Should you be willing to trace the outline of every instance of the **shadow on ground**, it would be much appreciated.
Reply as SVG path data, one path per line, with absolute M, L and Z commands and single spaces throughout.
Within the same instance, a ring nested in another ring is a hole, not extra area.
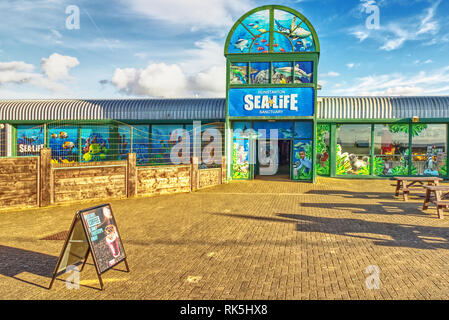
M 310 190 L 304 193 L 309 194 L 318 195 L 335 196 L 339 196 L 344 198 L 355 199 L 369 199 L 398 200 L 398 199 L 402 200 L 403 198 L 402 192 L 397 196 L 394 195 L 394 189 L 390 192 L 372 192 L 366 191 L 360 192 L 356 192 L 344 190 Z M 423 200 L 425 194 L 425 190 L 424 189 L 420 190 L 412 190 L 409 196 L 410 199 L 419 199 Z
M 361 239 L 372 240 L 374 245 L 383 246 L 400 247 L 404 247 L 420 249 L 449 249 L 449 227 L 435 227 L 388 223 L 368 221 L 360 219 L 318 217 L 296 214 L 279 213 L 274 217 L 263 217 L 239 214 L 221 213 L 215 213 L 213 214 L 235 218 L 271 222 L 290 223 L 296 225 L 296 230 L 302 232 L 311 232 L 324 233 Z
M 58 259 L 57 257 L 32 251 L 6 246 L 0 245 L 0 274 L 16 279 L 23 282 L 41 287 L 46 288 L 38 284 L 32 283 L 17 277 L 17 276 L 24 272 L 33 274 L 44 277 L 51 278 Z
M 346 210 L 351 213 L 358 214 L 372 214 L 395 215 L 393 214 L 412 216 L 431 217 L 433 212 L 431 206 L 425 213 L 421 209 L 423 205 L 411 202 L 378 202 L 376 203 L 361 204 L 359 203 L 301 203 L 300 206 L 307 208 L 316 208 L 338 210 Z M 437 217 L 436 212 L 434 217 Z

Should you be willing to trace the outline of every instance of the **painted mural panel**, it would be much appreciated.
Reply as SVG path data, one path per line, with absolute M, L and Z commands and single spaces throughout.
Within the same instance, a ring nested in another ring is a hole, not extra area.
M 271 71 L 270 62 L 254 62 L 250 64 L 251 70 L 250 79 L 250 83 L 255 84 L 269 84 L 270 82 L 270 75 Z
M 76 162 L 78 161 L 79 154 L 78 137 L 78 126 L 63 126 L 50 126 L 49 131 L 49 148 L 51 148 L 51 156 L 53 162 L 65 163 Z
M 240 24 L 234 31 L 234 32 L 230 40 L 228 47 L 228 52 L 231 53 L 249 53 L 249 49 L 255 37 L 255 36 L 247 30 L 244 26 Z
M 278 139 L 291 139 L 293 136 L 293 123 L 290 121 L 282 121 L 270 122 L 262 121 L 260 122 L 258 121 L 253 123 L 253 127 L 259 138 L 266 139 L 271 139 L 270 130 L 277 130 Z M 260 133 L 259 130 L 263 130 Z
M 314 40 L 311 32 L 305 21 L 291 13 L 281 10 L 274 10 L 274 31 L 281 33 L 290 39 L 293 44 L 293 50 L 296 52 L 310 52 L 316 50 Z
M 43 125 L 38 127 L 30 125 L 17 125 L 17 156 L 35 156 L 39 155 L 40 151 L 44 146 L 45 133 Z
M 132 152 L 136 153 L 136 159 L 137 165 L 146 165 L 149 163 L 150 155 L 150 142 L 149 125 L 134 125 L 132 132 Z
M 248 84 L 249 79 L 248 74 L 248 63 L 239 63 L 235 62 L 230 64 L 230 84 Z
M 343 125 L 337 125 L 337 138 L 336 165 L 337 175 L 370 175 L 370 156 L 371 134 L 371 124 L 345 124 Z
M 81 161 L 84 162 L 112 160 L 110 155 L 116 151 L 111 149 L 110 140 L 110 130 L 109 126 L 104 126 L 99 125 L 95 126 L 81 126 Z
M 417 169 L 411 174 L 415 175 L 436 176 L 440 175 L 445 176 L 447 175 L 447 143 L 446 139 L 447 135 L 447 124 L 412 124 L 412 166 Z
M 232 174 L 232 179 L 250 179 L 249 151 L 249 140 L 245 139 L 234 139 L 233 144 L 233 151 Z
M 269 10 L 264 10 L 253 13 L 242 21 L 242 24 L 251 31 L 251 33 L 257 36 L 258 35 L 268 32 L 270 27 L 270 19 Z
M 313 154 L 312 145 L 312 140 L 294 140 L 293 149 L 293 165 L 292 180 L 312 180 L 312 168 L 313 164 L 312 159 Z
M 127 154 L 131 152 L 130 150 L 131 144 L 131 126 L 122 125 L 118 125 L 118 134 L 117 151 L 119 160 L 123 160 L 127 159 Z
M 317 124 L 316 153 L 317 158 L 316 163 L 316 174 L 323 176 L 329 176 L 330 172 L 330 161 L 329 157 L 330 151 L 329 153 L 330 147 L 330 124 Z
M 177 144 L 179 139 L 182 139 L 183 125 L 152 125 L 151 142 L 151 154 L 150 163 L 155 164 L 172 164 L 170 158 L 170 154 L 173 146 Z
M 293 62 L 273 62 L 273 72 L 272 83 L 277 84 L 287 84 L 293 83 Z
M 313 63 L 312 61 L 300 62 L 296 61 L 298 62 L 295 62 L 294 73 L 294 83 L 313 83 Z
M 279 32 L 274 32 L 273 37 L 273 52 L 279 53 L 292 52 L 293 50 L 293 46 L 292 42 L 288 37 L 283 34 Z
M 269 48 L 270 42 L 269 34 L 268 32 L 256 36 L 256 37 L 250 48 L 250 52 L 253 53 L 267 53 L 269 52 Z

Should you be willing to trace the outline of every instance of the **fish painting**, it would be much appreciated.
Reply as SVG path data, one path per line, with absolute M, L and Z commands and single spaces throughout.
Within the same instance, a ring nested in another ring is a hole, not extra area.
M 262 33 L 264 33 L 268 30 L 262 28 L 262 29 L 257 30 Z
M 67 132 L 60 132 L 59 135 L 60 140 L 61 139 L 65 139 L 69 137 L 68 136 Z
M 75 144 L 74 143 L 70 141 L 65 141 L 67 142 L 64 142 L 62 147 L 64 148 L 62 149 L 68 149 L 72 150 L 75 146 Z
M 57 139 L 58 135 L 56 133 L 52 133 L 54 134 L 51 134 L 51 138 L 53 139 Z
M 248 47 L 248 43 L 249 41 L 245 39 L 241 39 L 237 40 L 234 44 L 234 45 L 236 48 L 241 50 L 242 53 L 245 49 L 249 48 Z

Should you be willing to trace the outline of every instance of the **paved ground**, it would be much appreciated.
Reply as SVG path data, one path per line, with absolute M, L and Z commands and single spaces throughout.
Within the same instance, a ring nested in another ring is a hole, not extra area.
M 438 219 L 432 206 L 425 214 L 421 209 L 422 198 L 415 196 L 407 203 L 393 197 L 394 188 L 391 181 L 321 179 L 317 184 L 266 181 L 236 182 L 203 190 L 195 193 L 111 201 L 129 259 L 131 274 L 112 269 L 104 275 L 105 291 L 97 291 L 98 285 L 91 259 L 81 275 L 81 288 L 70 290 L 66 288 L 64 274 L 56 281 L 52 290 L 48 292 L 47 287 L 63 241 L 39 239 L 68 229 L 75 211 L 102 202 L 97 202 L 32 210 L 0 212 L 0 298 L 5 299 L 393 299 L 449 299 L 449 216 L 443 220 Z M 370 275 L 364 272 L 372 264 L 380 269 L 380 289 L 367 289 L 365 282 Z

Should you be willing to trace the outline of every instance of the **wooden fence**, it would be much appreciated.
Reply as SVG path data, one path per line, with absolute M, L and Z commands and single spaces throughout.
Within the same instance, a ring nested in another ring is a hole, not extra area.
M 129 154 L 126 161 L 111 161 L 63 164 L 51 163 L 51 149 L 41 149 L 40 156 L 32 157 L 0 158 L 0 208 L 15 207 L 46 206 L 59 203 L 97 199 L 125 198 L 184 192 L 191 192 L 199 189 L 224 183 L 226 180 L 225 157 L 220 168 L 198 170 L 198 158 L 191 158 L 191 165 L 143 166 L 136 166 L 136 157 L 134 153 Z

